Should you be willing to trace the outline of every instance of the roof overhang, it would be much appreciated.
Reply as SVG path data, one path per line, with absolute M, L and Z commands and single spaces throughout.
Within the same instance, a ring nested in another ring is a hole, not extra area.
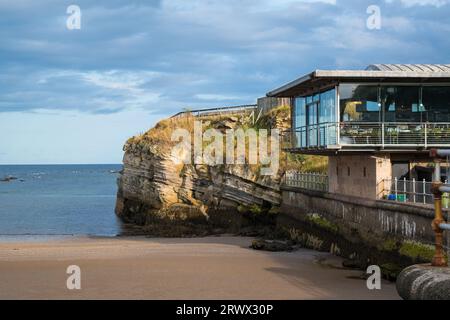
M 422 71 L 384 71 L 362 70 L 317 70 L 274 90 L 267 93 L 267 97 L 291 97 L 301 95 L 306 95 L 312 92 L 318 91 L 337 84 L 341 82 L 372 82 L 425 83 L 431 83 L 450 82 L 450 72 Z

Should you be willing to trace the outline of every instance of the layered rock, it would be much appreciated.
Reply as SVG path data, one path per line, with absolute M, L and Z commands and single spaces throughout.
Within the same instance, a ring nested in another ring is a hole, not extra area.
M 263 176 L 259 174 L 260 167 L 253 165 L 219 165 L 215 166 L 186 164 L 176 164 L 170 151 L 173 144 L 169 138 L 174 129 L 179 127 L 192 128 L 193 118 L 164 120 L 143 135 L 131 138 L 124 147 L 125 154 L 123 160 L 124 168 L 118 179 L 118 192 L 116 206 L 116 214 L 126 222 L 142 225 L 176 224 L 180 222 L 196 225 L 225 228 L 229 226 L 241 225 L 243 217 L 264 213 L 273 212 L 280 202 L 280 172 L 271 176 Z M 259 120 L 259 127 L 264 126 L 268 128 L 289 126 L 288 108 L 279 108 L 279 110 L 266 115 Z M 207 120 L 212 128 L 223 130 L 249 126 L 248 119 L 228 116 L 216 117 Z

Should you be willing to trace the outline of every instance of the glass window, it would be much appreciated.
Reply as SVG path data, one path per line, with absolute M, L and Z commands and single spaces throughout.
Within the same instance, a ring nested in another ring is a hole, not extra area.
M 380 110 L 378 98 L 378 86 L 358 84 L 342 84 L 339 86 L 340 104 L 340 113 L 341 121 L 345 121 L 378 122 L 380 119 Z
M 335 122 L 336 109 L 335 108 L 335 98 L 336 96 L 335 89 L 324 92 L 320 96 L 319 118 L 319 123 L 328 123 Z
M 295 106 L 294 113 L 295 111 L 294 118 L 295 120 L 294 127 L 297 128 L 301 127 L 306 125 L 306 100 L 304 97 L 300 97 L 295 99 Z
M 450 87 L 446 86 L 436 86 L 432 87 L 424 86 L 422 90 L 422 103 L 421 107 L 425 113 L 424 116 L 425 117 L 424 121 L 437 122 L 450 122 Z
M 311 146 L 317 146 L 317 137 L 318 129 L 317 125 L 318 121 L 318 104 L 319 103 L 315 102 L 307 105 L 308 121 L 307 126 L 308 124 L 308 145 Z
M 306 145 L 306 128 L 305 130 L 306 122 L 306 98 L 304 97 L 299 97 L 295 99 L 294 118 L 294 127 L 296 130 L 296 146 L 299 147 L 305 147 Z
M 319 127 L 320 132 L 319 133 L 320 138 L 319 143 L 322 147 L 331 144 L 335 144 L 336 140 L 336 126 L 332 123 L 336 123 L 336 91 L 337 90 L 334 89 L 321 93 L 320 97 L 319 116 L 319 123 L 324 124 Z
M 419 108 L 419 100 L 420 86 L 383 86 L 381 89 L 381 102 L 384 110 L 384 122 L 421 122 L 420 114 L 416 113 Z

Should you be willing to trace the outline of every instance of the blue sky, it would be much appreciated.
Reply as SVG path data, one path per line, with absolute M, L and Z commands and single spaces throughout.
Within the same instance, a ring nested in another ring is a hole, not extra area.
M 450 63 L 450 0 L 176 0 L 142 1 L 108 0 L 98 1 L 72 0 L 0 0 L 0 164 L 61 163 L 121 163 L 122 145 L 128 137 L 147 130 L 158 120 L 187 107 L 195 108 L 252 103 L 271 89 L 315 69 L 359 69 L 373 63 Z M 66 8 L 72 4 L 78 5 L 82 11 L 81 30 L 67 30 L 66 25 Z M 381 30 L 369 30 L 366 26 L 368 5 L 378 5 L 381 10 Z

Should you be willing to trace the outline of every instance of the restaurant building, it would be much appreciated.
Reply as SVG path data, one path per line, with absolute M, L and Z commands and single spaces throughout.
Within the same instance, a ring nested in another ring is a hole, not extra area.
M 283 148 L 292 153 L 323 155 L 329 157 L 328 172 L 328 191 L 331 192 L 379 199 L 386 196 L 384 184 L 388 181 L 400 180 L 431 181 L 431 171 L 428 154 L 431 148 L 450 148 L 450 65 L 438 64 L 378 64 L 371 65 L 364 70 L 317 70 L 268 93 L 267 97 L 290 98 L 291 110 L 291 130 L 284 133 Z

